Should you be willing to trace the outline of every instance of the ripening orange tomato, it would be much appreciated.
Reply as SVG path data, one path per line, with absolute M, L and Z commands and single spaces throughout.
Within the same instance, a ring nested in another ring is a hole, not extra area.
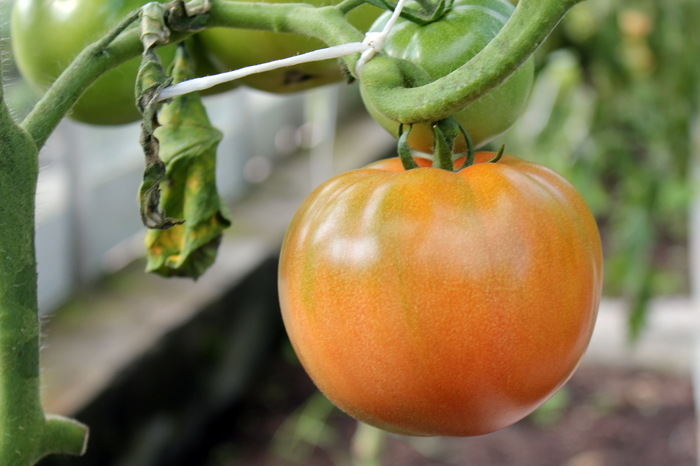
M 546 167 L 506 155 L 496 163 L 487 163 L 495 154 L 478 152 L 476 164 L 456 172 L 426 167 L 405 171 L 398 159 L 391 159 L 336 176 L 317 188 L 298 210 L 285 237 L 280 259 L 279 292 L 284 324 L 299 359 L 320 390 L 340 408 L 360 420 L 389 431 L 411 435 L 471 436 L 488 433 L 512 424 L 536 409 L 565 383 L 576 368 L 590 340 L 601 294 L 602 258 L 600 238 L 594 218 L 581 196 L 566 180 Z

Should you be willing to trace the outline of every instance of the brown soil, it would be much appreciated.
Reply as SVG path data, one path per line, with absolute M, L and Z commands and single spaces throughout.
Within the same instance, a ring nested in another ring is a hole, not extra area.
M 373 439 L 383 441 L 378 461 L 361 463 L 351 454 L 356 423 L 333 407 L 317 393 L 306 375 L 297 364 L 287 358 L 273 363 L 262 382 L 244 402 L 234 407 L 213 425 L 207 437 L 211 442 L 196 453 L 197 463 L 212 466 L 244 465 L 251 466 L 307 465 L 312 466 L 363 464 L 413 466 L 434 465 L 519 466 L 675 466 L 696 465 L 696 423 L 690 378 L 657 373 L 600 367 L 581 367 L 557 397 L 534 414 L 513 426 L 492 434 L 471 438 L 416 438 L 388 435 Z

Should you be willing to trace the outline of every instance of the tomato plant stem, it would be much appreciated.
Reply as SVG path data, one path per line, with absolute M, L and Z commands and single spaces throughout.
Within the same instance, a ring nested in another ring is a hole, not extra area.
M 0 90 L 0 191 L 0 301 L 0 464 L 21 466 L 33 464 L 47 454 L 57 452 L 79 454 L 83 453 L 87 432 L 86 427 L 72 420 L 59 417 L 46 417 L 41 408 L 39 386 L 39 326 L 37 296 L 37 278 L 34 239 L 35 192 L 38 173 L 37 147 L 28 134 L 15 124 L 5 104 Z
M 344 14 L 346 14 L 352 10 L 366 3 L 366 0 L 344 0 L 335 7 L 338 9 Z
M 227 27 L 266 30 L 300 34 L 317 38 L 329 46 L 341 45 L 356 42 L 362 42 L 364 35 L 347 21 L 344 16 L 347 11 L 336 6 L 316 7 L 309 5 L 297 4 L 246 2 L 239 2 L 224 0 L 218 0 L 213 2 L 207 27 Z M 349 69 L 354 69 L 354 64 L 360 56 L 354 55 L 345 59 Z M 345 9 L 348 4 L 343 4 Z

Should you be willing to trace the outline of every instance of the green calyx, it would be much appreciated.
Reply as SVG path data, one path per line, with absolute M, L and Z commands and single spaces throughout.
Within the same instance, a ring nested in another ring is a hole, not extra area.
M 449 117 L 433 123 L 431 127 L 433 134 L 433 167 L 450 171 L 459 171 L 473 165 L 475 161 L 475 149 L 469 134 L 456 119 Z M 405 170 L 419 168 L 413 157 L 413 153 L 408 142 L 413 125 L 409 125 L 405 131 L 402 124 L 399 130 L 399 137 L 397 145 L 397 151 Z M 457 153 L 454 149 L 455 143 L 460 136 L 464 139 L 467 150 L 466 154 Z M 496 155 L 487 163 L 497 163 L 502 158 L 506 145 L 501 145 Z M 463 157 L 465 159 L 460 168 L 455 169 L 455 161 Z
M 414 0 L 418 7 L 404 7 L 401 13 L 401 17 L 419 25 L 425 25 L 438 20 L 444 16 L 449 11 L 453 4 L 453 0 L 439 0 L 435 1 L 429 0 Z M 369 0 L 367 2 L 380 8 L 392 11 L 396 9 L 398 2 L 383 0 Z

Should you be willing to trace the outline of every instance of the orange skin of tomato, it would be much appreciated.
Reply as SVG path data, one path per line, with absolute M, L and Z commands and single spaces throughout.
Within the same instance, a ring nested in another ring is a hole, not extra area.
M 587 347 L 595 322 L 602 288 L 602 256 L 600 238 L 594 218 L 582 197 L 564 178 L 545 167 L 506 155 L 497 163 L 487 163 L 495 154 L 478 152 L 476 164 L 456 173 L 429 167 L 404 171 L 399 159 L 390 159 L 334 177 L 313 191 L 293 218 L 283 244 L 279 275 L 280 302 L 286 329 L 301 363 L 321 391 L 340 408 L 357 419 L 392 432 L 424 436 L 468 436 L 486 434 L 518 421 L 542 404 L 569 379 Z M 423 167 L 431 162 L 417 159 Z

